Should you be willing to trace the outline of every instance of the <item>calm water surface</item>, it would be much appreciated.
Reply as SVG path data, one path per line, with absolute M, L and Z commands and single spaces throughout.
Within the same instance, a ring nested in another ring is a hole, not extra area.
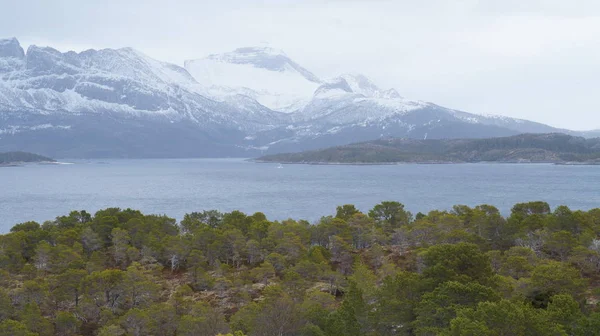
M 166 160 L 137 160 L 75 161 L 70 165 L 36 165 L 0 168 L 0 232 L 7 232 L 13 224 L 31 220 L 42 222 L 77 209 L 91 212 L 108 207 L 135 208 L 147 213 L 165 214 L 180 219 L 188 212 L 212 209 L 223 211 L 239 210 L 250 213 L 262 211 L 271 219 L 289 218 L 315 220 L 324 215 L 334 214 L 337 205 L 350 203 L 365 211 L 383 200 L 396 200 L 402 202 L 413 212 L 426 212 L 433 209 L 449 209 L 456 204 L 475 205 L 485 203 L 496 205 L 505 215 L 515 203 L 542 199 L 554 206 L 564 204 L 576 209 L 588 209 L 600 207 L 600 166 L 561 166 L 541 164 L 484 164 L 361 166 L 287 165 L 280 169 L 277 164 L 257 164 L 238 159 L 192 159 Z

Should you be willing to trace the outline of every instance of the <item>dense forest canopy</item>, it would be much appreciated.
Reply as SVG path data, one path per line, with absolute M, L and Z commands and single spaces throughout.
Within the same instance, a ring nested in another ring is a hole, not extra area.
M 257 159 L 258 161 L 271 162 L 304 163 L 368 163 L 429 162 L 450 162 L 454 163 L 467 162 L 553 162 L 557 163 L 572 162 L 600 163 L 600 138 L 588 139 L 557 133 L 552 134 L 525 134 L 508 137 L 477 139 L 429 139 L 425 140 L 392 138 L 388 139 L 382 139 L 319 150 L 296 153 L 270 155 Z
M 503 217 L 493 205 L 455 206 L 452 211 L 411 214 L 400 202 L 386 201 L 363 213 L 352 205 L 338 206 L 336 213 L 312 224 L 301 220 L 270 221 L 261 213 L 204 211 L 187 214 L 181 222 L 167 216 L 145 215 L 136 210 L 111 208 L 94 213 L 78 210 L 44 223 L 28 222 L 15 225 L 8 234 L 0 235 L 0 335 L 96 335 L 102 336 L 133 335 L 257 335 L 340 336 L 395 335 L 497 336 L 502 335 L 598 335 L 600 328 L 598 277 L 600 269 L 600 209 L 576 212 L 564 206 L 553 209 L 545 202 L 517 203 L 508 217 Z
M 54 162 L 54 160 L 50 158 L 35 154 L 26 152 L 5 152 L 0 154 L 0 165 L 5 164 L 15 163 L 28 162 Z

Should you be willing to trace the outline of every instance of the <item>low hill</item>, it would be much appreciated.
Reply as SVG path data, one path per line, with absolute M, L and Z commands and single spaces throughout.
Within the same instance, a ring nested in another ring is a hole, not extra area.
M 26 152 L 6 152 L 4 153 L 0 153 L 0 165 L 8 165 L 22 163 L 47 162 L 56 162 L 52 159 L 44 156 Z
M 433 139 L 427 140 L 405 139 L 383 139 L 329 148 L 321 150 L 264 156 L 255 160 L 259 162 L 304 163 L 316 163 L 375 164 L 408 163 L 453 163 L 476 162 L 518 162 L 547 163 L 577 163 L 600 164 L 600 138 L 587 139 L 558 133 L 549 134 L 524 134 L 515 136 L 483 139 Z

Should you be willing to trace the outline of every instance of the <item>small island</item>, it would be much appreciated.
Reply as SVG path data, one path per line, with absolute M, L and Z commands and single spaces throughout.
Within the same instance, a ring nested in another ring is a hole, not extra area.
M 56 163 L 55 160 L 47 157 L 31 153 L 25 152 L 16 151 L 14 152 L 8 152 L 0 153 L 0 167 L 9 166 L 17 166 L 29 163 Z
M 397 138 L 383 139 L 305 152 L 279 154 L 264 156 L 253 161 L 258 162 L 299 163 L 308 164 L 389 164 L 412 163 L 437 164 L 490 162 L 505 163 L 547 163 L 580 165 L 584 164 L 595 165 L 600 164 L 600 138 L 589 139 L 556 133 L 549 134 L 524 134 L 508 137 L 480 139 L 413 139 Z

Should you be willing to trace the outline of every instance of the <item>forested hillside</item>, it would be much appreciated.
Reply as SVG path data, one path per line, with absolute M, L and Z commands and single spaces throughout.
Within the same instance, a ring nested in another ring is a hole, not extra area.
M 217 334 L 327 336 L 400 335 L 494 336 L 505 335 L 598 335 L 600 328 L 598 277 L 600 269 L 600 209 L 575 212 L 564 206 L 552 209 L 544 202 L 516 204 L 507 219 L 489 204 L 475 207 L 457 206 L 451 210 L 412 215 L 398 202 L 383 202 L 364 214 L 350 204 L 338 207 L 336 213 L 313 224 L 300 220 L 270 221 L 261 213 L 249 215 L 236 211 L 224 214 L 214 211 L 190 213 L 180 222 L 165 216 L 145 215 L 136 210 L 111 208 L 91 214 L 80 210 L 44 223 L 29 222 L 15 225 L 8 234 L 0 235 L 0 336 L 92 335 L 107 336 L 177 335 L 212 336 Z
M 267 162 L 305 163 L 397 163 L 401 162 L 424 163 L 501 162 L 526 162 L 565 163 L 569 162 L 588 163 L 600 163 L 600 138 L 587 139 L 563 134 L 525 134 L 508 137 L 477 139 L 429 139 L 425 140 L 409 139 L 383 139 L 320 150 L 285 154 L 278 154 L 262 157 L 256 160 Z
M 54 162 L 54 160 L 50 158 L 35 154 L 31 153 L 23 152 L 7 152 L 3 153 L 0 153 L 0 165 L 7 164 L 15 163 L 32 162 Z

